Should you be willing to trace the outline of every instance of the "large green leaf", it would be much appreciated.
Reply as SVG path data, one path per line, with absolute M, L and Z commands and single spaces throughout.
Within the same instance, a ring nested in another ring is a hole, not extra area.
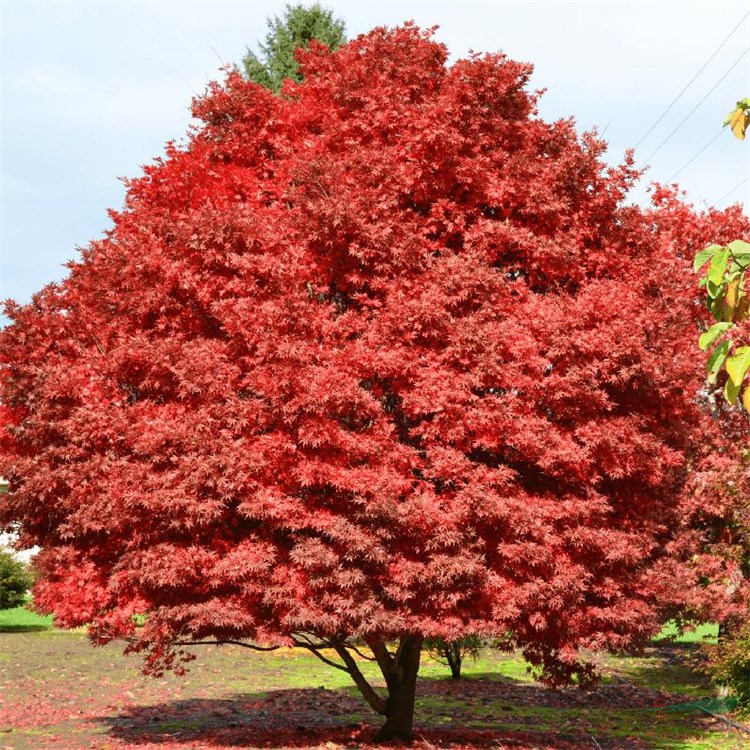
M 750 263 L 750 256 L 741 256 L 739 260 L 733 257 L 729 265 L 729 269 L 730 273 L 733 277 L 740 275 L 745 271 Z
M 722 341 L 714 350 L 707 360 L 707 370 L 709 382 L 714 383 L 718 373 L 727 356 L 732 342 L 730 341 Z
M 722 285 L 714 283 L 708 278 L 706 279 L 707 283 L 706 286 L 708 295 L 711 300 L 715 299 L 721 295 L 722 289 Z
M 710 345 L 714 343 L 718 338 L 733 326 L 733 323 L 729 322 L 719 322 L 714 324 L 705 332 L 699 337 L 699 346 L 701 350 L 706 351 Z
M 717 251 L 722 249 L 722 246 L 714 244 L 705 248 L 697 253 L 694 259 L 694 269 L 696 272 L 712 258 Z
M 708 277 L 711 282 L 716 285 L 721 284 L 724 276 L 730 255 L 729 248 L 722 248 L 713 255 L 708 272 Z
M 709 301 L 708 308 L 717 322 L 724 322 L 724 302 L 722 297 L 718 296 L 715 298 L 710 298 Z
M 735 385 L 740 386 L 750 366 L 750 346 L 744 346 L 738 348 L 731 357 L 726 360 L 726 369 L 729 377 Z
M 742 240 L 734 240 L 728 244 L 728 248 L 733 256 L 746 256 L 750 255 L 750 244 Z
M 724 389 L 724 395 L 726 399 L 730 404 L 734 405 L 739 395 L 741 388 L 741 386 L 734 383 L 731 379 L 727 379 Z

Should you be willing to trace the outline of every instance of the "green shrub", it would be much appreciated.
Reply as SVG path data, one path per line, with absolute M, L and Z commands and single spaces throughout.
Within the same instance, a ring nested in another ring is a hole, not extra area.
M 428 639 L 425 643 L 426 648 L 431 657 L 449 667 L 453 679 L 460 679 L 462 662 L 468 657 L 476 659 L 483 645 L 481 639 L 476 636 L 468 636 L 462 639 L 447 641 L 441 638 Z
M 25 563 L 17 559 L 9 552 L 0 549 L 0 609 L 10 609 L 23 605 L 28 590 L 32 583 L 32 577 Z
M 745 708 L 750 708 L 750 623 L 747 622 L 731 629 L 726 635 L 721 636 L 717 645 L 711 649 L 711 655 L 708 663 L 707 670 L 714 683 L 718 686 L 726 688 L 731 695 L 737 698 L 738 705 Z

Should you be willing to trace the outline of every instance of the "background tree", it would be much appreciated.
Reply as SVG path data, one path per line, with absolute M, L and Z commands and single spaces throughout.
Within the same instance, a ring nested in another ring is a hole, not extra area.
M 725 445 L 721 452 L 707 456 L 705 463 L 710 467 L 699 474 L 703 490 L 716 499 L 709 505 L 715 531 L 713 543 L 715 551 L 721 546 L 724 557 L 732 556 L 737 561 L 746 580 L 750 578 L 750 448 L 748 444 L 750 401 L 750 300 L 747 282 L 750 265 L 750 244 L 742 240 L 735 240 L 725 245 L 712 244 L 696 255 L 695 269 L 707 268 L 701 279 L 701 286 L 705 288 L 707 305 L 714 321 L 701 336 L 699 343 L 702 350 L 710 352 L 706 364 L 708 388 L 718 385 L 725 407 L 718 406 Z M 711 650 L 708 671 L 715 683 L 730 690 L 744 708 L 750 707 L 750 627 L 746 610 L 721 620 L 719 645 Z M 726 405 L 735 406 L 741 397 L 742 408 L 728 409 Z
M 64 282 L 44 288 L 28 306 L 8 305 L 11 324 L 0 333 L 0 470 L 11 482 L 0 506 L 0 525 L 19 524 L 22 546 L 40 545 L 35 601 L 64 627 L 87 623 L 95 643 L 124 637 L 152 672 L 178 667 L 185 644 L 238 642 L 250 649 L 296 645 L 349 674 L 371 707 L 386 718 L 380 738 L 410 738 L 421 649 L 424 638 L 503 637 L 506 648 L 519 648 L 547 684 L 586 683 L 596 674 L 581 648 L 635 649 L 657 631 L 689 568 L 690 547 L 671 553 L 681 528 L 686 477 L 706 419 L 695 398 L 704 382 L 688 320 L 698 320 L 688 258 L 711 237 L 735 237 L 747 222 L 732 211 L 698 216 L 665 191 L 647 212 L 624 201 L 638 175 L 630 155 L 615 169 L 603 162 L 604 144 L 592 133 L 579 137 L 572 121 L 543 122 L 527 85 L 532 68 L 495 53 L 447 64 L 447 49 L 409 24 L 396 30 L 377 29 L 332 52 L 316 44 L 299 52 L 303 83 L 287 82 L 289 96 L 277 97 L 233 73 L 193 106 L 202 127 L 128 184 L 126 203 L 107 236 L 89 245 Z M 385 695 L 369 685 L 358 665 L 362 655 L 376 660 L 387 687 Z
M 703 351 L 711 351 L 706 364 L 708 380 L 713 385 L 724 372 L 724 394 L 727 401 L 733 405 L 741 393 L 745 377 L 750 369 L 750 290 L 748 286 L 748 270 L 750 266 L 750 243 L 741 239 L 736 239 L 724 246 L 714 243 L 700 250 L 694 257 L 694 271 L 704 271 L 698 286 L 705 289 L 707 307 L 715 322 L 700 336 L 699 345 Z M 736 139 L 744 140 L 747 127 L 750 122 L 750 99 L 746 98 L 736 102 L 735 108 L 727 115 L 723 125 L 729 126 Z M 744 390 L 743 403 L 746 411 L 750 412 L 750 387 Z
M 17 559 L 8 551 L 0 549 L 0 609 L 7 609 L 22 606 L 25 601 L 26 595 L 32 583 L 32 577 L 27 567 L 22 561 Z
M 723 434 L 724 450 L 708 451 L 700 471 L 696 473 L 698 490 L 711 496 L 705 507 L 711 509 L 709 523 L 713 528 L 713 552 L 721 551 L 720 557 L 734 557 L 746 579 L 750 578 L 750 449 L 748 442 L 750 402 L 750 292 L 748 285 L 750 262 L 750 243 L 739 238 L 725 245 L 714 243 L 695 254 L 694 271 L 703 271 L 699 286 L 705 290 L 706 305 L 713 319 L 699 338 L 700 349 L 709 352 L 706 364 L 708 390 L 718 387 L 728 405 L 734 406 L 740 398 L 744 410 L 716 407 Z M 712 651 L 707 670 L 717 684 L 729 689 L 744 707 L 750 706 L 750 626 L 746 610 L 720 621 L 719 645 Z M 749 121 L 750 98 L 738 101 L 725 120 L 736 138 L 744 140 Z
M 449 667 L 452 679 L 460 680 L 463 662 L 468 658 L 477 659 L 484 645 L 481 639 L 476 636 L 468 636 L 450 642 L 440 637 L 426 640 L 425 647 L 431 657 Z
M 295 53 L 298 48 L 306 48 L 313 39 L 335 51 L 346 41 L 344 20 L 334 19 L 332 11 L 324 9 L 319 4 L 315 3 L 308 7 L 300 4 L 286 6 L 282 19 L 275 17 L 267 21 L 269 30 L 266 36 L 265 44 L 260 44 L 260 56 L 249 50 L 243 60 L 243 67 L 247 78 L 275 92 L 279 91 L 283 82 L 287 78 L 298 82 L 302 79 Z

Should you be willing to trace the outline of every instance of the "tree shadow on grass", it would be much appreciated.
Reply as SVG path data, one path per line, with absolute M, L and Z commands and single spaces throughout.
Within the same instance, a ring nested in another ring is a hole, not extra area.
M 255 694 L 240 694 L 222 699 L 207 698 L 179 700 L 148 706 L 135 706 L 115 716 L 99 717 L 99 721 L 107 725 L 112 736 L 132 744 L 189 743 L 199 742 L 212 745 L 263 747 L 300 747 L 317 746 L 326 742 L 347 743 L 363 741 L 373 735 L 378 725 L 376 716 L 367 714 L 361 702 L 347 690 L 311 689 L 278 690 Z
M 660 690 L 678 697 L 674 702 L 693 700 L 697 697 L 709 695 L 712 691 L 710 680 L 706 675 L 701 673 L 701 667 L 706 661 L 699 643 L 678 643 L 666 641 L 661 641 L 643 653 L 646 659 L 625 660 L 619 665 L 618 672 L 623 679 L 637 686 L 646 686 Z
M 604 682 L 585 690 L 573 686 L 559 689 L 549 689 L 538 683 L 506 677 L 499 678 L 494 672 L 474 673 L 465 679 L 457 680 L 426 678 L 421 681 L 419 694 L 423 696 L 452 696 L 459 700 L 488 702 L 507 704 L 508 710 L 530 707 L 542 709 L 593 709 L 613 707 L 639 709 L 660 707 L 680 700 L 680 696 L 661 690 L 635 684 L 619 679 L 612 682 Z
M 0 633 L 18 633 L 41 632 L 45 632 L 51 630 L 50 626 L 46 625 L 18 624 L 7 624 L 3 625 L 0 625 Z
M 579 750 L 596 747 L 593 736 L 602 750 L 647 749 L 678 750 L 703 729 L 690 717 L 639 711 L 669 702 L 663 693 L 625 684 L 604 685 L 592 691 L 567 690 L 550 691 L 530 683 L 482 676 L 460 681 L 433 679 L 420 682 L 414 737 L 430 745 L 511 748 L 519 750 L 544 747 L 550 750 Z M 347 689 L 306 688 L 242 694 L 220 699 L 179 700 L 155 705 L 133 707 L 117 715 L 98 717 L 113 738 L 135 745 L 165 745 L 188 748 L 192 744 L 226 747 L 318 747 L 327 744 L 370 746 L 383 719 L 369 712 L 355 691 Z M 634 710 L 641 719 L 641 727 L 633 725 Z

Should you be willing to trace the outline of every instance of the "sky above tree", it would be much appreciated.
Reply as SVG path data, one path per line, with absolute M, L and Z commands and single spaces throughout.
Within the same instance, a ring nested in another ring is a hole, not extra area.
M 64 262 L 77 256 L 75 248 L 100 235 L 110 224 L 106 210 L 120 207 L 125 191 L 117 176 L 137 176 L 141 167 L 163 152 L 166 140 L 181 138 L 190 124 L 189 105 L 193 96 L 202 93 L 208 81 L 222 77 L 221 66 L 237 62 L 266 34 L 266 16 L 283 13 L 283 2 L 42 2 L 6 0 L 0 12 L 2 59 L 2 260 L 0 266 L 0 297 L 27 301 L 35 290 L 65 275 Z M 643 140 L 636 153 L 639 164 L 651 157 L 651 168 L 631 199 L 644 202 L 649 181 L 679 181 L 697 206 L 741 202 L 750 211 L 750 150 L 719 129 L 734 101 L 750 92 L 750 20 L 745 2 L 527 2 L 329 2 L 324 4 L 345 20 L 350 39 L 378 25 L 394 25 L 412 19 L 422 26 L 440 25 L 436 38 L 448 45 L 453 60 L 474 51 L 502 50 L 515 59 L 534 63 L 533 88 L 547 88 L 539 109 L 545 120 L 574 116 L 581 130 L 597 126 L 611 145 L 607 158 L 616 164 L 626 148 Z M 650 128 L 699 70 L 700 74 L 651 132 Z

